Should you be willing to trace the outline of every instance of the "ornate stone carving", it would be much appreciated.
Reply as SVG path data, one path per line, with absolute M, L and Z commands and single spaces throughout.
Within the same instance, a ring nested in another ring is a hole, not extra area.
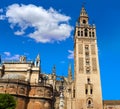
M 37 94 L 40 96 L 44 96 L 44 89 L 43 88 L 39 88 L 38 90 L 37 88 Z
M 25 94 L 25 88 L 21 87 L 19 90 L 20 95 L 21 94 Z
M 83 58 L 79 58 L 79 70 L 81 74 L 83 71 Z
M 79 54 L 83 54 L 83 45 L 81 44 L 79 44 L 78 49 Z
M 95 51 L 95 45 L 91 45 L 91 54 L 95 55 L 93 54 L 97 53 Z
M 49 97 L 51 96 L 51 91 L 50 90 L 46 90 L 46 91 L 45 95 Z
M 93 71 L 97 71 L 97 63 L 96 60 L 97 62 L 96 58 L 92 58 L 92 69 Z
M 10 85 L 9 84 L 8 89 L 10 93 L 15 92 L 16 88 L 15 90 L 15 85 Z

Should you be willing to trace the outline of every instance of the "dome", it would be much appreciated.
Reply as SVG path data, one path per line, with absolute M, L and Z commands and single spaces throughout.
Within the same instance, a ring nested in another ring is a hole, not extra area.
M 4 79 L 14 79 L 25 80 L 25 76 L 21 75 L 17 73 L 8 73 L 10 74 L 6 74 L 1 78 Z

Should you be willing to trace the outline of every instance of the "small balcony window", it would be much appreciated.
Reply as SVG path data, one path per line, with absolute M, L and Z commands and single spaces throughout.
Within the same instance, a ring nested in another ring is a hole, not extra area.
M 85 55 L 87 57 L 89 57 L 89 52 L 86 52 Z
M 88 68 L 86 68 L 86 73 L 89 74 L 90 73 L 90 69 Z
M 90 63 L 89 59 L 86 59 L 86 65 L 89 65 Z
M 78 31 L 78 36 L 80 36 L 80 31 Z
M 87 45 L 85 45 L 85 50 L 89 50 L 89 46 Z

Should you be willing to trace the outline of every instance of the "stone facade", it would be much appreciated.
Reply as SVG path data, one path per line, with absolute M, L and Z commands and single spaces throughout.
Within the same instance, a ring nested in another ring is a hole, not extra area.
M 77 101 L 75 104 L 75 109 L 84 108 L 84 109 L 91 108 L 102 109 L 102 96 L 101 89 L 100 76 L 98 58 L 98 54 L 96 36 L 96 29 L 95 25 L 90 25 L 88 19 L 89 18 L 85 9 L 82 6 L 82 8 L 79 19 L 78 19 L 75 30 L 74 42 L 74 49 L 75 69 L 75 76 L 74 74 L 75 80 L 75 90 L 76 94 L 75 101 Z
M 103 100 L 103 105 L 104 109 L 120 109 L 120 101 L 118 100 L 105 100 L 104 102 Z
M 56 75 L 56 68 L 54 65 L 51 74 L 46 74 L 41 72 L 40 58 L 39 54 L 36 58 L 34 63 L 34 61 L 28 61 L 25 56 L 21 56 L 19 61 L 2 61 L 0 64 L 0 93 L 8 93 L 14 96 L 17 102 L 17 106 L 16 109 L 120 109 L 120 101 L 115 100 L 113 101 L 103 101 L 102 99 L 102 95 L 100 79 L 100 74 L 98 57 L 98 53 L 96 35 L 96 28 L 94 24 L 92 25 L 89 24 L 89 18 L 87 13 L 84 7 L 83 6 L 75 28 L 74 35 L 74 79 L 73 81 L 72 74 L 72 70 L 71 65 L 69 65 L 68 70 L 68 77 L 60 76 Z
M 0 76 L 1 74 L 0 83 L 0 93 L 8 93 L 14 96 L 17 101 L 17 105 L 16 109 L 53 109 L 53 86 L 49 84 L 46 84 L 44 79 L 42 77 L 40 73 L 40 60 L 38 59 L 39 61 L 34 63 L 31 61 L 27 61 L 25 57 L 23 56 L 21 56 L 19 61 L 3 62 L 1 66 L 0 67 Z M 42 79 L 40 82 L 40 78 Z

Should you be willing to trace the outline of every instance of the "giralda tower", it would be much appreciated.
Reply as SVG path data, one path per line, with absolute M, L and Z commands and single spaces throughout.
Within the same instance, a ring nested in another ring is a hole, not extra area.
M 84 7 L 82 7 L 80 14 L 80 15 L 76 24 L 74 35 L 74 59 L 75 61 L 74 66 L 75 72 L 74 76 L 75 80 L 75 109 L 103 109 L 102 106 L 102 96 L 100 78 L 100 74 L 98 57 L 98 53 L 96 37 L 96 28 L 94 24 L 92 25 L 89 24 L 89 18 L 87 13 Z

